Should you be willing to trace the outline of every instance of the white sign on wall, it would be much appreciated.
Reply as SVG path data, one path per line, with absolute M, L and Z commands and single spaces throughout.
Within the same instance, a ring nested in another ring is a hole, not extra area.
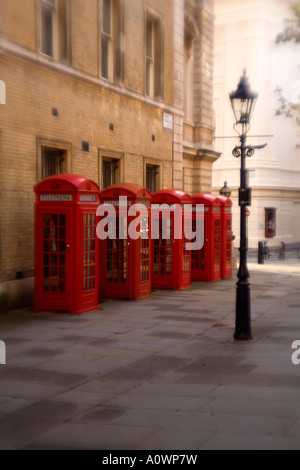
M 6 104 L 6 86 L 4 81 L 0 80 L 0 104 Z
M 173 130 L 173 115 L 169 113 L 165 112 L 163 114 L 163 127 L 166 129 Z

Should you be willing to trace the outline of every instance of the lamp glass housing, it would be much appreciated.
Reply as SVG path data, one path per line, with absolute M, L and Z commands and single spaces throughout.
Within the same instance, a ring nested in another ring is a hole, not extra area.
M 224 187 L 220 190 L 219 194 L 222 196 L 229 198 L 231 197 L 231 191 L 227 184 L 227 180 L 224 184 Z
M 258 96 L 258 93 L 251 91 L 248 78 L 246 75 L 246 71 L 244 71 L 243 75 L 240 80 L 240 81 L 236 90 L 229 94 L 230 98 L 231 104 L 235 118 L 235 125 L 249 126 L 251 121 L 252 116 Z

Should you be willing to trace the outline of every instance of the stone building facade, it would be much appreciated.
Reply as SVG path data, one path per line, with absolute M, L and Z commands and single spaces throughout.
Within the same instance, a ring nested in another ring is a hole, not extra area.
M 165 188 L 182 189 L 189 193 L 210 192 L 212 183 L 212 164 L 219 156 L 214 150 L 213 90 L 213 0 L 25 0 L 0 0 L 0 67 L 1 93 L 0 124 L 0 293 L 2 308 L 24 303 L 27 295 L 31 298 L 33 285 L 34 205 L 33 185 L 51 174 L 69 172 L 92 178 L 103 188 L 117 182 L 134 182 L 153 191 Z
M 278 104 L 278 95 L 274 92 L 279 86 L 289 102 L 299 103 L 300 63 L 300 44 L 293 41 L 277 44 L 276 39 L 278 34 L 282 32 L 285 24 L 284 20 L 293 16 L 289 0 L 225 0 L 215 0 L 215 31 L 214 106 L 216 117 L 216 148 L 223 156 L 214 164 L 213 179 L 213 190 L 216 194 L 223 186 L 225 179 L 232 191 L 234 232 L 237 237 L 236 247 L 239 243 L 239 227 L 240 213 L 238 199 L 238 190 L 240 183 L 240 159 L 233 158 L 232 149 L 240 143 L 233 129 L 233 115 L 228 94 L 236 88 L 242 72 L 246 68 L 251 88 L 259 94 L 247 140 L 247 145 L 262 145 L 267 143 L 267 147 L 256 152 L 254 156 L 247 159 L 247 168 L 249 172 L 249 184 L 252 188 L 252 204 L 248 221 L 249 247 L 256 250 L 260 241 L 268 241 L 269 246 L 278 251 L 281 241 L 290 246 L 300 243 L 300 127 L 291 119 L 275 115 Z M 268 230 L 269 224 L 274 227 L 269 234 Z

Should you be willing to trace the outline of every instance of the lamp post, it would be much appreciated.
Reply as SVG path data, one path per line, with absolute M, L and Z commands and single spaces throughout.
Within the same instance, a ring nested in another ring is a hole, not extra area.
M 254 155 L 256 149 L 263 148 L 266 146 L 246 146 L 247 133 L 249 132 L 251 119 L 258 96 L 259 95 L 251 90 L 245 69 L 236 90 L 229 94 L 232 108 L 234 113 L 235 119 L 234 129 L 239 134 L 240 142 L 240 146 L 236 146 L 232 154 L 237 158 L 241 158 L 240 183 L 239 195 L 240 217 L 240 263 L 238 275 L 236 302 L 236 328 L 234 338 L 235 340 L 244 341 L 252 340 L 251 321 L 251 307 L 249 275 L 247 264 L 248 241 L 247 226 L 247 207 L 251 206 L 251 189 L 247 184 L 246 157 L 250 157 Z

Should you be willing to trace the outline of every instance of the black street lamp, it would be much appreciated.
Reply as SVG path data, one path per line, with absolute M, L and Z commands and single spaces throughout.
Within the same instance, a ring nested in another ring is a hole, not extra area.
M 241 157 L 240 187 L 239 191 L 240 219 L 240 265 L 238 273 L 236 304 L 236 328 L 234 338 L 235 340 L 246 341 L 252 339 L 251 322 L 251 307 L 249 275 L 247 264 L 248 241 L 247 226 L 247 207 L 251 205 L 251 189 L 247 184 L 246 157 L 250 157 L 254 155 L 256 149 L 264 148 L 266 146 L 246 146 L 246 142 L 247 134 L 250 128 L 250 122 L 258 96 L 259 95 L 251 90 L 245 70 L 236 90 L 229 94 L 235 118 L 234 130 L 239 134 L 240 140 L 240 146 L 235 147 L 232 154 L 237 158 Z

